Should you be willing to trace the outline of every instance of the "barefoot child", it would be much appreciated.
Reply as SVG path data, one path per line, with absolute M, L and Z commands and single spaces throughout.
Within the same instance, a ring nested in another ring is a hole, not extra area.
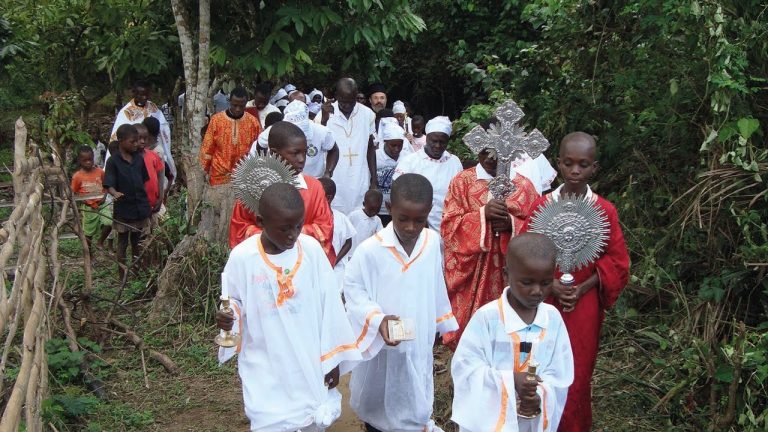
M 103 187 L 104 171 L 94 164 L 94 150 L 88 146 L 83 146 L 79 148 L 77 160 L 79 169 L 71 178 L 71 189 L 76 196 L 101 194 L 101 197 L 87 200 L 80 205 L 81 211 L 83 231 L 90 245 L 98 234 L 98 246 L 103 248 L 103 243 L 110 231 L 111 220 L 106 213 L 106 206 Z
M 149 218 L 151 211 L 144 184 L 149 178 L 143 159 L 137 152 L 138 148 L 138 133 L 134 125 L 124 124 L 117 129 L 116 134 L 118 141 L 119 151 L 107 160 L 104 181 L 104 186 L 114 199 L 113 208 L 113 229 L 118 235 L 117 259 L 119 264 L 119 275 L 122 280 L 124 276 L 124 267 L 126 263 L 126 253 L 129 242 L 133 256 L 137 257 L 141 255 L 140 242 L 149 225 Z
M 314 239 L 301 233 L 304 219 L 304 204 L 301 196 L 294 186 L 284 183 L 275 183 L 265 189 L 258 203 L 257 223 L 261 232 L 245 240 L 232 250 L 224 270 L 233 306 L 233 314 L 218 312 L 216 317 L 219 328 L 242 334 L 241 344 L 236 348 L 221 349 L 219 358 L 222 363 L 238 352 L 238 370 L 242 382 L 245 411 L 253 431 L 323 431 L 341 414 L 341 396 L 335 389 L 339 381 L 340 369 L 347 370 L 347 361 L 360 360 L 360 355 L 340 298 L 330 265 L 319 243 Z
M 345 266 L 350 257 L 349 253 L 352 245 L 352 239 L 357 232 L 346 215 L 336 209 L 332 209 L 333 217 L 333 238 L 332 243 L 336 257 L 336 262 L 334 266 L 334 271 L 337 277 L 341 291 L 343 287 L 344 272 Z M 331 205 L 336 193 L 336 186 L 334 181 L 327 177 L 322 177 L 317 180 L 323 185 L 329 206 Z
M 575 279 L 572 286 L 562 286 L 558 280 L 562 273 L 558 269 L 553 282 L 552 293 L 546 301 L 559 309 L 563 314 L 563 319 L 571 339 L 574 361 L 574 380 L 568 391 L 567 401 L 559 430 L 563 432 L 590 431 L 592 424 L 591 395 L 591 380 L 599 347 L 600 328 L 604 317 L 604 310 L 612 307 L 628 281 L 629 271 L 629 257 L 615 207 L 607 200 L 591 191 L 588 183 L 597 170 L 596 153 L 596 143 L 593 137 L 583 132 L 574 132 L 564 137 L 560 145 L 558 167 L 564 183 L 554 191 L 538 199 L 533 205 L 533 212 L 550 200 L 558 200 L 563 194 L 573 194 L 587 197 L 604 210 L 610 229 L 608 241 L 603 254 L 592 263 L 572 273 Z
M 354 331 L 359 334 L 358 345 L 365 361 L 353 371 L 350 384 L 351 394 L 351 405 L 358 417 L 366 423 L 367 431 L 440 431 L 431 419 L 433 407 L 433 348 L 436 333 L 445 334 L 459 328 L 452 314 L 445 286 L 439 234 L 425 227 L 432 204 L 432 187 L 426 178 L 417 174 L 405 174 L 393 182 L 389 207 L 393 222 L 358 247 L 347 267 L 344 284 L 347 312 Z M 389 336 L 388 323 L 400 318 L 413 321 L 413 339 L 400 342 Z
M 521 431 L 540 432 L 557 431 L 569 386 L 573 380 L 573 361 L 568 333 L 560 314 L 555 307 L 542 302 L 551 290 L 555 267 L 556 249 L 552 241 L 542 234 L 526 233 L 510 239 L 506 257 L 506 277 L 508 285 L 498 299 L 483 306 L 472 316 L 462 336 L 452 360 L 452 374 L 454 385 L 453 413 L 452 419 L 463 432 L 500 431 L 516 432 Z M 525 376 L 532 357 L 537 365 L 537 381 L 526 381 Z M 534 418 L 518 417 L 520 413 Z

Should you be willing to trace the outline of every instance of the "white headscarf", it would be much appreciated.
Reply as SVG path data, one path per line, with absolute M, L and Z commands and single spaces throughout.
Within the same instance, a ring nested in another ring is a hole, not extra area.
M 452 131 L 452 127 L 451 120 L 446 116 L 437 116 L 430 120 L 426 125 L 425 129 L 425 133 L 428 134 L 434 132 L 440 132 L 444 133 L 449 136 L 451 135 Z
M 315 96 L 319 95 L 320 96 L 321 96 L 321 104 L 324 100 L 324 96 L 322 92 L 315 88 L 307 95 L 308 102 L 312 102 Z
M 280 88 L 276 93 L 270 100 L 271 105 L 272 104 L 276 106 L 278 101 L 283 99 L 283 98 L 287 97 L 287 93 L 284 89 Z
M 392 109 L 394 114 L 404 114 L 406 113 L 406 109 L 404 103 L 399 100 L 394 102 L 393 107 Z
M 283 108 L 287 106 L 288 105 L 288 101 L 285 99 L 279 99 L 273 104 L 278 108 Z
M 287 94 L 289 94 L 297 89 L 293 84 L 286 84 L 283 88 Z
M 381 141 L 397 139 L 405 140 L 406 139 L 404 130 L 399 124 L 396 118 L 390 117 L 380 119 L 379 132 Z
M 322 105 L 321 103 L 311 102 L 311 100 L 308 104 L 308 108 L 311 113 L 313 114 L 317 114 L 321 111 Z
M 310 126 L 307 105 L 303 102 L 298 100 L 294 100 L 287 105 L 283 113 L 283 120 L 294 124 L 300 128 L 304 133 L 306 138 L 310 139 Z

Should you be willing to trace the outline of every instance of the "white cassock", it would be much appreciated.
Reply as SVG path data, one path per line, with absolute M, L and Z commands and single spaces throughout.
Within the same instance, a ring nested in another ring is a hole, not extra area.
M 332 246 L 337 257 L 345 242 L 355 236 L 356 232 L 355 228 L 350 221 L 348 217 L 339 211 L 332 209 L 333 217 L 333 233 Z M 337 261 L 334 267 L 334 272 L 339 283 L 339 291 L 343 290 L 343 285 L 345 266 L 351 257 L 351 249 L 342 259 Z
M 267 115 L 273 112 L 279 112 L 279 110 L 274 104 L 268 103 L 263 110 L 259 111 L 257 109 L 258 116 L 257 116 L 260 124 L 262 128 L 262 130 L 266 128 L 264 126 Z M 246 103 L 246 108 L 251 108 L 255 107 L 255 100 L 251 100 Z
M 429 156 L 422 149 L 404 157 L 400 157 L 394 175 L 394 181 L 401 175 L 407 173 L 414 173 L 423 175 L 429 180 L 433 188 L 433 202 L 432 209 L 428 218 L 428 223 L 431 228 L 439 232 L 441 224 L 445 197 L 451 180 L 464 169 L 458 157 L 446 151 L 444 153 L 440 159 L 434 159 Z
M 339 365 L 342 374 L 361 358 L 337 288 L 338 284 L 326 256 L 319 243 L 311 237 L 301 234 L 295 246 L 277 255 L 267 255 L 261 247 L 260 235 L 255 235 L 245 240 L 232 250 L 224 270 L 236 319 L 232 330 L 242 335 L 241 345 L 235 348 L 220 348 L 219 359 L 222 363 L 238 352 L 238 370 L 242 382 L 245 410 L 253 431 L 265 432 L 269 431 L 322 430 L 340 416 L 341 398 L 337 391 L 327 389 L 324 384 L 324 376 Z M 277 274 L 286 279 L 292 276 L 293 295 L 282 296 Z
M 349 220 L 355 229 L 355 234 L 352 238 L 352 246 L 349 253 L 350 258 L 361 243 L 383 229 L 381 219 L 376 215 L 371 217 L 365 214 L 363 210 L 359 208 L 349 214 Z
M 525 153 L 511 163 L 510 173 L 510 177 L 513 178 L 515 173 L 522 175 L 530 180 L 539 195 L 551 189 L 551 185 L 557 176 L 557 172 L 550 164 L 546 157 L 542 154 L 533 159 Z
M 458 329 L 458 324 L 453 316 L 445 285 L 439 235 L 435 232 L 425 228 L 420 235 L 410 256 L 405 253 L 393 230 L 392 223 L 374 236 L 363 242 L 347 265 L 344 286 L 347 312 L 355 333 L 359 333 L 358 346 L 365 361 L 353 370 L 350 383 L 352 408 L 360 419 L 380 430 L 389 432 L 439 430 L 431 419 L 434 393 L 433 378 L 433 346 L 436 333 L 444 334 Z M 378 330 L 384 316 L 389 314 L 415 320 L 415 340 L 405 341 L 394 347 L 386 346 Z
M 568 388 L 573 381 L 574 374 L 573 357 L 568 334 L 560 314 L 554 306 L 544 303 L 539 304 L 534 321 L 529 325 L 524 323 L 507 301 L 507 287 L 500 298 L 483 306 L 473 315 L 464 331 L 452 360 L 451 371 L 454 384 L 454 393 L 452 421 L 458 424 L 462 432 L 504 431 L 509 432 L 553 432 L 557 430 L 565 404 Z M 526 372 L 528 364 L 527 354 L 520 352 L 521 342 L 533 342 L 533 357 L 539 364 L 537 375 L 543 380 L 538 386 L 537 393 L 542 401 L 542 414 L 534 419 L 526 419 L 517 417 L 514 377 L 514 370 Z
M 334 113 L 329 118 L 327 126 L 331 131 L 339 151 L 339 160 L 332 177 L 337 186 L 337 193 L 331 207 L 348 214 L 361 205 L 365 192 L 369 189 L 371 177 L 367 159 L 367 155 L 369 139 L 375 130 L 375 115 L 373 111 L 358 102 L 349 117 L 345 117 L 339 110 L 338 103 L 333 103 Z
M 169 125 L 161 110 L 152 101 L 147 101 L 144 107 L 136 106 L 133 99 L 120 110 L 113 126 L 110 138 L 110 142 L 117 140 L 116 132 L 119 127 L 124 124 L 135 124 L 140 123 L 146 118 L 150 116 L 157 118 L 160 123 L 160 133 L 158 137 L 158 145 L 162 146 L 164 155 L 164 160 L 169 166 L 173 177 L 176 178 L 177 174 L 176 168 L 170 147 L 171 141 L 171 134 Z M 110 155 L 108 150 L 105 159 L 105 165 Z

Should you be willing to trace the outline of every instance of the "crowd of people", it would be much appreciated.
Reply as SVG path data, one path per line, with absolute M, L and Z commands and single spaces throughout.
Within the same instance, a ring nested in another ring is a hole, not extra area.
M 306 92 L 289 84 L 273 90 L 268 83 L 219 94 L 199 152 L 199 161 L 212 188 L 231 188 L 233 172 L 244 158 L 279 158 L 296 174 L 294 184 L 277 182 L 264 188 L 255 210 L 236 200 L 232 205 L 229 230 L 231 252 L 222 276 L 234 313 L 217 313 L 218 327 L 242 335 L 238 347 L 219 349 L 222 363 L 237 354 L 246 412 L 254 431 L 324 431 L 341 413 L 340 395 L 336 390 L 340 375 L 350 372 L 351 407 L 369 431 L 440 431 L 432 419 L 434 345 L 441 342 L 454 351 L 450 372 L 454 383 L 452 419 L 464 431 L 589 431 L 592 423 L 591 387 L 604 311 L 613 305 L 628 280 L 629 258 L 614 206 L 588 187 L 598 168 L 596 139 L 582 131 L 569 134 L 560 141 L 557 164 L 563 184 L 550 192 L 556 173 L 545 156 L 517 155 L 509 172 L 499 173 L 499 159 L 491 148 L 481 151 L 474 167 L 447 151 L 453 131 L 451 119 L 442 115 L 426 120 L 401 100 L 389 104 L 385 86 L 375 85 L 364 95 L 352 78 L 341 78 L 328 96 L 315 88 Z M 103 173 L 94 163 L 94 152 L 85 146 L 78 155 L 79 170 L 73 178 L 73 190 L 83 195 L 106 189 L 109 200 L 86 201 L 83 223 L 87 234 L 103 242 L 110 226 L 118 235 L 118 257 L 123 260 L 129 243 L 135 256 L 142 237 L 161 216 L 166 192 L 175 175 L 167 122 L 158 108 L 147 99 L 149 86 L 142 82 L 134 88 L 134 99 L 118 114 Z M 607 245 L 596 260 L 574 273 L 574 284 L 561 284 L 555 244 L 544 235 L 528 232 L 532 213 L 564 195 L 583 196 L 605 212 L 610 230 Z M 504 199 L 493 198 L 487 185 L 498 175 L 509 176 L 515 191 Z M 531 380 L 529 366 L 538 366 Z

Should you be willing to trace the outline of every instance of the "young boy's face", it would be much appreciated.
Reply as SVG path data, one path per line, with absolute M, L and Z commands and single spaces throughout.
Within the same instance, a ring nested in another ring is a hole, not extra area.
M 326 192 L 326 198 L 329 205 L 332 203 L 335 197 L 335 192 L 331 193 Z
M 269 148 L 272 152 L 278 155 L 286 161 L 294 170 L 298 175 L 302 172 L 306 162 L 307 143 L 305 138 L 293 138 L 279 149 Z
M 131 134 L 123 140 L 119 142 L 119 146 L 122 151 L 129 153 L 135 153 L 138 149 L 138 133 L 134 134 Z
M 274 208 L 262 215 L 257 215 L 257 224 L 263 231 L 262 235 L 271 243 L 278 252 L 281 252 L 293 248 L 301 232 L 304 222 L 304 209 L 293 210 L 282 208 Z
M 418 121 L 412 121 L 411 125 L 414 135 L 420 136 L 423 135 L 424 131 L 425 125 L 424 121 L 420 120 Z
M 509 288 L 508 295 L 508 301 L 514 310 L 534 310 L 550 294 L 555 268 L 554 261 L 529 257 L 513 257 L 509 255 L 506 264 L 506 275 Z
M 141 150 L 145 149 L 147 146 L 149 134 L 147 129 L 145 128 L 137 127 L 138 134 L 138 138 L 137 145 L 138 149 Z
M 365 214 L 369 217 L 373 217 L 378 214 L 381 208 L 382 202 L 382 197 L 379 195 L 370 195 L 364 198 L 363 206 L 363 210 Z
M 416 241 L 422 231 L 427 225 L 428 217 L 432 207 L 431 203 L 414 202 L 407 200 L 401 199 L 391 203 L 387 203 L 387 207 L 390 212 L 392 219 L 393 228 L 401 242 L 402 243 L 411 243 Z
M 94 156 L 92 152 L 81 152 L 78 156 L 78 164 L 80 168 L 86 171 L 90 171 L 94 166 Z
M 597 170 L 597 164 L 595 160 L 595 149 L 594 144 L 581 140 L 574 140 L 562 143 L 558 160 L 558 169 L 565 182 L 573 189 L 581 189 L 585 187 Z

